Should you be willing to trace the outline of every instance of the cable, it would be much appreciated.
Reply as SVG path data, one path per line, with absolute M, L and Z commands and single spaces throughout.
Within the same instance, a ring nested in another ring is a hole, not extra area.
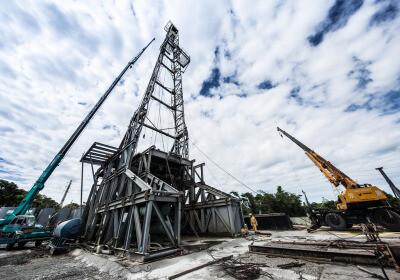
M 222 189 L 223 187 L 222 186 L 216 178 L 211 170 L 208 166 L 209 165 L 205 165 L 207 169 L 210 173 L 214 180 L 221 188 Z M 205 161 L 203 156 L 204 155 L 200 154 L 202 156 L 203 160 L 204 161 Z
M 241 184 L 250 190 L 255 193 L 263 194 L 262 192 L 258 191 L 256 191 L 251 188 L 235 177 L 219 165 L 203 152 L 193 141 L 189 138 L 192 143 L 199 151 L 202 154 L 214 164 L 223 171 L 229 176 L 234 179 Z M 335 234 L 328 230 L 324 230 L 327 232 L 332 235 L 341 240 L 346 241 L 349 239 L 357 237 L 363 234 L 361 233 L 356 235 L 348 238 L 343 238 Z M 295 216 L 293 212 L 288 210 L 284 207 L 278 204 L 274 201 L 270 201 L 273 203 L 281 209 L 282 209 L 287 213 Z M 309 221 L 305 219 L 301 217 L 299 217 L 303 220 L 307 222 Z M 370 252 L 366 249 L 364 249 L 364 250 Z
M 216 184 L 217 183 L 221 188 L 222 190 L 223 188 L 222 186 L 216 178 L 211 170 L 208 166 L 209 165 L 205 165 L 207 169 L 210 173 Z M 200 153 L 200 156 L 202 157 L 203 161 L 205 161 L 204 156 Z M 191 135 L 193 134 L 189 131 L 189 127 L 188 129 L 188 130 Z M 201 151 L 196 147 L 199 151 L 199 152 Z
M 284 149 L 288 157 L 291 164 L 292 169 L 294 173 L 300 188 L 301 189 L 303 189 L 303 187 L 298 177 L 297 173 L 294 168 L 294 163 L 293 165 L 292 159 L 286 149 Z M 282 138 L 283 141 L 283 138 L 281 134 L 280 135 Z
M 258 192 L 254 190 L 238 179 L 231 174 L 230 173 L 215 162 L 208 156 L 202 151 L 201 150 L 190 138 L 189 139 L 192 143 L 200 152 L 202 154 L 208 159 L 215 165 L 219 168 L 229 176 L 238 182 L 242 185 L 250 190 L 255 193 L 257 193 Z

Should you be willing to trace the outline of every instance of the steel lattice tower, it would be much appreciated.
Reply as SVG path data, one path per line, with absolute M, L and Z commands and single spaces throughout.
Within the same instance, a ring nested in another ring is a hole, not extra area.
M 124 159 L 129 159 L 135 151 L 137 147 L 139 137 L 143 127 L 144 126 L 155 131 L 174 139 L 174 143 L 171 152 L 181 156 L 186 159 L 189 157 L 188 138 L 188 134 L 184 116 L 184 108 L 182 84 L 182 74 L 190 62 L 190 58 L 179 46 L 179 37 L 177 28 L 170 22 L 165 27 L 167 34 L 165 39 L 160 48 L 160 52 L 155 66 L 144 96 L 139 107 L 133 116 L 130 122 L 129 128 L 124 137 L 120 145 L 119 149 L 123 150 Z M 175 135 L 173 136 L 160 130 L 152 125 L 145 124 L 145 120 L 148 112 L 149 103 L 150 99 L 155 100 L 172 111 L 174 119 L 175 129 Z M 171 104 L 167 104 L 153 95 L 156 86 L 160 87 L 171 95 Z M 173 83 L 173 89 L 169 88 L 159 80 L 161 68 L 165 68 L 171 76 Z M 125 164 L 129 163 L 125 161 Z
M 131 118 L 128 128 L 118 148 L 95 142 L 81 159 L 82 163 L 101 166 L 93 175 L 94 181 L 82 218 L 84 222 L 83 238 L 89 243 L 95 244 L 99 248 L 106 246 L 116 253 L 120 252 L 138 256 L 144 260 L 174 253 L 180 249 L 181 226 L 185 232 L 218 233 L 229 234 L 236 237 L 244 223 L 239 200 L 228 194 L 206 185 L 203 176 L 203 164 L 194 165 L 195 160 L 189 160 L 188 133 L 185 122 L 182 83 L 182 75 L 190 62 L 190 57 L 179 45 L 179 31 L 170 21 L 165 28 L 167 34 L 160 48 L 160 52 L 149 82 L 140 105 Z M 153 146 L 137 154 L 138 144 L 143 127 L 150 129 L 173 140 L 171 151 L 158 150 Z M 148 118 L 151 99 L 168 109 L 173 118 L 173 135 L 158 127 Z M 156 87 L 171 96 L 169 101 L 164 101 L 153 94 Z M 169 87 L 160 77 L 160 72 L 165 69 L 170 79 Z M 152 242 L 163 246 L 157 248 L 151 247 Z

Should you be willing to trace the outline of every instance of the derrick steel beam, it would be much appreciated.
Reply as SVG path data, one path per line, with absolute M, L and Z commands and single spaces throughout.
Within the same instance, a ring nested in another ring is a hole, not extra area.
M 112 251 L 122 251 L 135 258 L 146 260 L 171 254 L 180 249 L 181 231 L 189 233 L 227 234 L 231 236 L 237 236 L 244 225 L 243 216 L 241 212 L 240 200 L 226 193 L 205 184 L 203 168 L 204 164 L 194 165 L 195 160 L 189 160 L 188 133 L 185 122 L 182 83 L 182 75 L 190 62 L 190 57 L 179 45 L 179 31 L 170 21 L 165 28 L 167 34 L 160 48 L 159 54 L 141 103 L 131 118 L 128 128 L 118 148 L 95 142 L 80 160 L 85 163 L 96 164 L 100 166 L 94 176 L 94 182 L 83 214 L 84 226 L 83 238 L 89 243 L 96 244 L 100 253 L 103 246 Z M 143 127 L 151 129 L 155 132 L 173 138 L 173 144 L 170 151 L 161 151 L 152 146 L 140 153 L 136 151 Z M 174 133 L 167 133 L 152 123 L 148 117 L 149 103 L 151 99 L 168 109 L 174 120 Z M 153 95 L 156 86 L 170 94 L 170 103 Z M 159 79 L 161 69 L 166 69 L 172 88 Z
M 356 264 L 379 265 L 377 257 L 373 251 L 367 251 L 365 250 L 361 252 L 357 251 L 343 250 L 331 250 L 327 251 L 326 248 L 306 248 L 282 246 L 258 245 L 249 245 L 249 253 L 257 253 L 282 257 L 295 258 L 304 258 L 325 259 L 331 262 L 339 262 Z M 382 258 L 381 261 L 384 266 L 393 266 L 393 264 L 389 262 L 387 258 Z

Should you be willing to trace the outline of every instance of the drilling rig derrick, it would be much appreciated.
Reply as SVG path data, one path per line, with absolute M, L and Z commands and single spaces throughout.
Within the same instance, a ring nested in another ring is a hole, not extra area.
M 181 240 L 181 232 L 191 234 L 225 234 L 236 237 L 244 225 L 239 199 L 205 184 L 203 174 L 203 164 L 194 165 L 195 160 L 189 160 L 189 137 L 185 122 L 182 83 L 182 76 L 190 62 L 190 57 L 179 45 L 179 30 L 169 21 L 165 28 L 166 36 L 163 42 L 149 82 L 139 106 L 132 116 L 127 130 L 118 148 L 95 142 L 83 156 L 80 162 L 100 166 L 93 174 L 94 181 L 83 214 L 83 239 L 97 247 L 99 252 L 105 247 L 116 253 L 129 254 L 143 261 L 175 253 L 180 250 Z M 172 144 L 170 150 L 160 150 L 153 145 L 141 152 L 137 152 L 139 140 L 143 129 L 149 129 L 154 133 L 169 138 Z M 149 106 L 152 101 L 163 107 L 172 115 L 173 128 L 163 129 L 149 119 L 149 111 L 154 110 L 154 106 Z M 167 101 L 156 94 L 156 90 L 168 96 Z M 162 80 L 161 70 L 167 73 Z

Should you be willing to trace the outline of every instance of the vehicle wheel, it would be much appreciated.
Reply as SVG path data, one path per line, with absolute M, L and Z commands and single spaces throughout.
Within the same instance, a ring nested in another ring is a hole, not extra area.
M 6 246 L 6 250 L 12 250 L 14 248 L 15 242 L 13 243 L 8 243 Z M 14 232 L 12 233 L 7 237 L 11 239 L 16 238 L 16 234 Z
M 22 241 L 24 242 L 19 242 L 18 245 L 19 248 L 21 248 L 25 246 L 28 242 L 26 241 Z
M 347 224 L 346 228 L 349 229 L 353 227 L 353 224 L 347 223 Z
M 15 244 L 16 243 L 8 243 L 6 246 L 6 250 L 12 250 Z
M 344 218 L 340 215 L 336 213 L 328 213 L 325 217 L 325 221 L 329 227 L 330 226 L 332 229 L 337 230 L 342 230 L 346 229 L 347 224 Z
M 391 210 L 387 209 L 379 209 L 374 212 L 374 217 L 376 222 L 383 227 L 389 230 L 394 231 L 400 231 L 400 215 L 397 213 Z
M 43 242 L 42 240 L 39 240 L 35 241 L 35 247 L 39 247 Z

